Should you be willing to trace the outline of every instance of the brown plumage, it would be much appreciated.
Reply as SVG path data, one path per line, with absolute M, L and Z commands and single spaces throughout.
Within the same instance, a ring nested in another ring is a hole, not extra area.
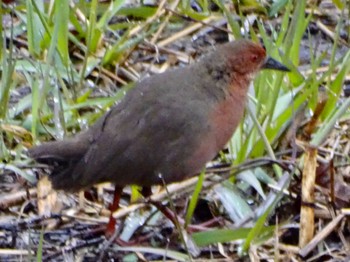
M 184 68 L 180 68 L 147 78 L 136 84 L 134 88 L 127 93 L 123 100 L 108 112 L 88 130 L 65 140 L 45 143 L 29 150 L 29 155 L 41 163 L 56 164 L 50 177 L 55 189 L 77 191 L 91 186 L 97 183 L 109 181 L 120 187 L 131 184 L 146 186 L 162 183 L 159 173 L 166 183 L 176 182 L 198 174 L 208 161 L 212 160 L 229 140 L 243 115 L 249 83 L 257 72 L 264 67 L 288 72 L 288 69 L 276 61 L 267 57 L 264 49 L 259 45 L 247 40 L 240 40 L 219 46 L 212 52 L 204 57 L 198 62 Z

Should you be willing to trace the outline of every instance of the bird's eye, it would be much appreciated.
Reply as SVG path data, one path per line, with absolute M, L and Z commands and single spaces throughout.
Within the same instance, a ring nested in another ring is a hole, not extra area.
M 251 55 L 251 62 L 256 62 L 258 59 L 258 55 Z

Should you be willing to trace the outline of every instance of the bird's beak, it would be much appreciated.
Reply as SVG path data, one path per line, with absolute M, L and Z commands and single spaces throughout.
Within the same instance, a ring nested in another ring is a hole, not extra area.
M 285 66 L 281 63 L 270 57 L 267 57 L 263 65 L 262 64 L 262 69 L 272 69 L 281 71 L 290 72 L 290 69 Z

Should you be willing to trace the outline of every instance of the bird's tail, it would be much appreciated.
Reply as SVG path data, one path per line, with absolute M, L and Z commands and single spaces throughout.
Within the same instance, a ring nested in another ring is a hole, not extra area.
M 66 161 L 70 159 L 74 159 L 82 157 L 88 149 L 88 145 L 86 143 L 72 139 L 66 139 L 68 140 L 48 142 L 38 146 L 32 147 L 28 152 L 29 156 L 36 160 L 37 162 L 46 164 L 50 165 L 51 161 Z
M 80 183 L 78 182 L 77 184 L 73 183 L 74 177 L 73 173 L 75 165 L 85 154 L 88 148 L 88 144 L 81 141 L 82 140 L 69 139 L 61 141 L 48 142 L 38 146 L 32 148 L 28 150 L 28 155 L 40 163 L 45 164 L 51 167 L 52 171 L 50 177 L 53 187 L 57 190 L 64 189 L 62 190 L 75 191 L 80 188 L 74 188 Z

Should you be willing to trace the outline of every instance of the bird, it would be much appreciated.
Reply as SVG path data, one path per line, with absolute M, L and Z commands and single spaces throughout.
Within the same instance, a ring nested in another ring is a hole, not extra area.
M 194 63 L 185 67 L 168 70 L 162 73 L 150 76 L 136 83 L 132 89 L 128 91 L 124 98 L 107 112 L 88 129 L 72 137 L 57 141 L 47 142 L 29 149 L 29 156 L 38 162 L 52 166 L 52 171 L 49 177 L 54 189 L 74 192 L 89 188 L 98 183 L 111 182 L 120 190 L 127 185 L 138 185 L 145 188 L 160 184 L 178 182 L 197 175 L 202 171 L 207 162 L 211 161 L 228 143 L 244 114 L 248 88 L 255 75 L 262 69 L 271 69 L 288 72 L 288 68 L 276 60 L 268 56 L 263 46 L 250 40 L 241 39 L 216 46 L 213 50 Z

